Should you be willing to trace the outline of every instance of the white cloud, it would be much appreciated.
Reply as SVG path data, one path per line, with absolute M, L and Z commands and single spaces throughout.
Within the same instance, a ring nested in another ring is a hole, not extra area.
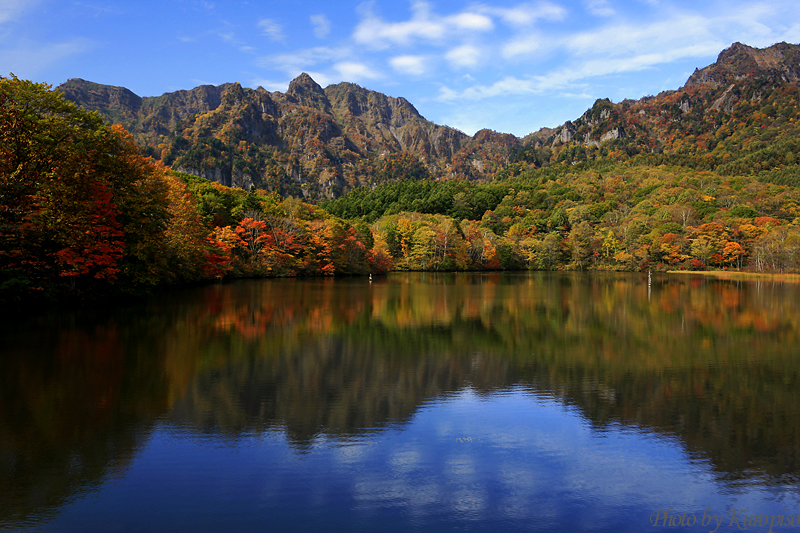
M 418 76 L 423 74 L 427 71 L 426 58 L 422 56 L 407 55 L 392 57 L 389 62 L 393 69 L 399 73 Z
M 493 29 L 494 25 L 491 19 L 487 16 L 475 13 L 466 12 L 448 17 L 444 19 L 446 23 L 456 28 L 475 31 L 489 31 Z
M 592 78 L 638 71 L 683 59 L 694 57 L 703 57 L 721 50 L 721 43 L 713 41 L 708 41 L 677 48 L 665 48 L 658 52 L 651 52 L 615 58 L 603 57 L 587 60 L 553 70 L 543 75 L 533 76 L 524 79 L 508 76 L 490 85 L 474 85 L 459 92 L 445 87 L 440 87 L 439 101 L 474 100 L 524 94 L 539 94 L 553 90 L 562 90 L 586 83 Z
M 515 38 L 503 46 L 501 54 L 504 58 L 509 59 L 519 56 L 528 55 L 539 51 L 542 46 L 542 38 L 538 35 L 533 34 Z
M 319 14 L 317 15 L 313 15 L 309 18 L 314 28 L 314 33 L 317 38 L 324 38 L 330 33 L 331 25 L 330 21 L 325 15 Z
M 395 45 L 410 45 L 420 41 L 438 43 L 443 43 L 448 39 L 461 35 L 473 35 L 477 32 L 484 32 L 491 31 L 494 27 L 492 20 L 483 14 L 468 10 L 451 16 L 443 17 L 433 14 L 429 3 L 423 1 L 417 1 L 412 4 L 412 15 L 410 20 L 402 22 L 385 22 L 371 11 L 371 5 L 367 5 L 362 9 L 363 17 L 355 29 L 353 37 L 356 42 L 377 49 L 385 49 Z
M 354 57 L 350 49 L 346 48 L 315 47 L 290 54 L 280 54 L 258 58 L 256 63 L 259 67 L 281 71 L 292 79 L 304 72 L 308 73 L 316 82 L 323 86 L 340 81 L 351 81 L 380 79 L 382 75 Z M 274 86 L 276 82 L 269 80 L 262 80 Z
M 794 20 L 786 21 L 783 14 L 797 7 L 793 3 L 777 2 L 737 6 L 709 15 L 697 10 L 680 11 L 671 7 L 661 9 L 658 20 L 640 23 L 612 24 L 563 38 L 564 47 L 581 56 L 623 56 L 627 54 L 641 55 L 647 53 L 665 54 L 667 49 L 684 50 L 690 47 L 698 47 L 703 50 L 699 55 L 708 55 L 707 48 L 717 46 L 717 53 L 737 40 L 753 46 L 768 46 L 793 35 L 797 36 L 797 24 Z M 795 24 L 793 32 L 787 22 Z
M 369 11 L 366 16 L 357 26 L 353 36 L 357 42 L 379 48 L 387 48 L 392 44 L 409 44 L 415 39 L 435 40 L 443 37 L 445 29 L 441 23 L 430 20 L 428 4 L 418 1 L 413 7 L 412 19 L 406 22 L 388 23 L 383 21 Z
M 795 23 L 795 24 L 783 31 L 777 39 L 777 41 L 782 41 L 790 43 L 800 43 L 800 23 Z
M 453 90 L 445 86 L 440 87 L 439 101 L 470 100 L 480 100 L 493 97 L 526 94 L 534 94 L 540 91 L 536 81 L 532 79 L 520 79 L 513 76 L 506 76 L 506 77 L 490 85 L 476 85 L 468 88 L 460 92 Z
M 709 41 L 678 48 L 665 49 L 659 52 L 653 52 L 627 56 L 618 58 L 599 58 L 586 61 L 572 67 L 567 67 L 551 72 L 546 76 L 541 77 L 540 87 L 561 88 L 596 77 L 639 71 L 683 59 L 694 57 L 701 57 L 711 55 L 720 50 L 722 45 L 718 42 Z
M 714 33 L 714 21 L 699 15 L 680 15 L 648 24 L 631 24 L 609 25 L 597 30 L 573 35 L 563 42 L 566 48 L 580 55 L 605 56 L 618 56 L 630 53 L 640 54 L 644 51 L 661 51 L 667 48 L 710 39 Z
M 584 0 L 584 4 L 589 12 L 593 15 L 601 17 L 608 17 L 613 15 L 617 12 L 609 5 L 608 0 Z
M 379 3 L 362 4 L 349 44 L 339 48 L 318 47 L 259 59 L 259 65 L 294 76 L 306 71 L 321 84 L 355 80 L 387 80 L 380 68 L 413 78 L 427 75 L 445 65 L 457 72 L 444 72 L 436 101 L 453 104 L 466 115 L 459 119 L 459 127 L 470 125 L 471 103 L 491 99 L 499 105 L 504 101 L 540 101 L 556 94 L 560 102 L 567 98 L 576 102 L 610 94 L 591 88 L 616 83 L 613 77 L 625 76 L 625 88 L 618 91 L 640 91 L 627 86 L 644 77 L 631 74 L 648 70 L 667 72 L 669 65 L 681 62 L 682 73 L 695 57 L 699 68 L 736 40 L 755 46 L 767 46 L 777 41 L 800 41 L 800 24 L 781 15 L 794 9 L 788 0 L 776 0 L 769 4 L 758 3 L 722 11 L 662 2 L 630 8 L 610 0 L 583 0 L 578 6 L 581 25 L 573 25 L 565 8 L 551 2 L 534 0 L 504 7 L 475 3 L 447 12 L 435 12 L 442 4 L 412 0 L 410 13 L 391 21 L 378 11 Z M 309 18 L 320 36 L 329 32 L 329 23 L 322 14 Z M 679 80 L 683 74 L 663 74 Z M 472 77 L 460 76 L 468 70 Z
M 564 67 L 551 71 L 546 74 L 521 79 L 513 76 L 508 76 L 489 85 L 477 84 L 460 91 L 456 91 L 446 87 L 440 87 L 439 101 L 476 100 L 526 94 L 541 94 L 547 91 L 557 90 L 561 91 L 585 83 L 591 78 L 637 71 L 685 58 L 702 56 L 719 49 L 719 44 L 708 42 L 677 49 L 664 50 L 660 53 L 650 53 L 627 56 L 615 59 L 601 58 L 581 62 L 573 66 Z
M 263 34 L 269 38 L 274 41 L 281 41 L 283 37 L 281 25 L 276 22 L 270 19 L 260 19 L 257 24 Z
M 334 76 L 330 76 L 322 72 L 314 71 L 307 71 L 306 73 L 316 82 L 323 88 L 327 86 L 342 80 Z M 301 73 L 297 73 L 294 77 L 295 77 Z
M 547 2 L 522 4 L 511 8 L 501 8 L 482 6 L 479 8 L 480 12 L 500 18 L 507 24 L 516 27 L 527 27 L 533 24 L 539 19 L 555 21 L 561 20 L 566 17 L 567 11 L 560 6 Z
M 37 0 L 0 0 L 0 24 L 12 21 L 19 17 L 24 11 L 29 9 L 39 3 Z
M 126 12 L 122 9 L 105 5 L 101 5 L 93 3 L 77 2 L 73 1 L 72 5 L 83 9 L 85 14 L 94 17 L 98 17 L 102 15 L 116 15 L 125 16 Z M 0 0 L 1 4 L 3 0 Z
M 796 43 L 798 39 L 785 39 L 783 35 L 776 30 L 775 18 L 788 22 L 793 22 L 797 28 L 796 16 L 790 19 L 783 18 L 785 11 L 777 4 L 768 4 L 762 5 L 756 4 L 744 6 L 740 9 L 727 11 L 717 21 L 717 27 L 731 26 L 738 37 L 733 40 L 738 40 L 752 46 L 759 46 L 766 47 L 778 41 L 783 40 Z M 797 12 L 797 5 L 793 7 Z
M 481 50 L 474 46 L 470 45 L 464 45 L 452 49 L 446 53 L 445 57 L 453 67 L 473 67 L 478 64 L 481 56 Z
M 340 75 L 343 80 L 348 81 L 355 81 L 365 79 L 377 79 L 381 77 L 378 73 L 374 71 L 364 64 L 355 62 L 340 62 L 333 66 L 334 70 Z
M 260 58 L 257 62 L 257 65 L 265 68 L 273 68 L 287 73 L 291 75 L 305 71 L 310 67 L 313 67 L 326 62 L 348 58 L 351 56 L 350 50 L 345 48 L 315 47 L 288 54 L 279 54 Z
M 278 91 L 285 92 L 291 80 L 283 81 L 276 81 L 263 78 L 256 78 L 251 80 L 250 85 L 252 87 L 262 87 L 267 90 L 272 91 Z

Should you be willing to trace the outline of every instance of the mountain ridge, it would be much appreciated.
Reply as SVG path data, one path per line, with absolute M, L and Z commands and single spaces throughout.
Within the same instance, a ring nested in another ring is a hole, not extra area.
M 485 183 L 515 160 L 538 166 L 603 157 L 615 152 L 631 157 L 637 154 L 678 154 L 676 138 L 689 140 L 697 150 L 712 152 L 718 141 L 716 132 L 727 119 L 770 96 L 777 87 L 797 87 L 800 76 L 800 46 L 781 42 L 761 50 L 737 42 L 720 53 L 716 62 L 694 72 L 683 87 L 654 96 L 614 103 L 600 98 L 580 117 L 554 128 L 543 128 L 522 138 L 489 130 L 480 130 L 473 136 L 426 120 L 406 98 L 392 97 L 345 81 L 322 88 L 305 72 L 291 82 L 286 93 L 244 88 L 237 82 L 166 93 L 158 97 L 139 97 L 127 89 L 71 79 L 58 88 L 66 98 L 125 126 L 148 154 L 177 169 L 231 186 L 264 189 L 313 201 L 337 197 L 351 189 L 401 177 L 444 179 L 458 178 Z
M 492 136 L 492 143 L 477 142 L 490 148 L 492 162 L 479 150 L 472 149 L 473 138 L 456 129 L 431 123 L 404 97 L 392 97 L 345 82 L 322 88 L 306 73 L 291 82 L 286 93 L 244 88 L 237 82 L 168 93 L 158 97 L 139 97 L 126 89 L 73 78 L 58 88 L 68 99 L 88 109 L 100 112 L 109 121 L 122 123 L 150 155 L 186 172 L 228 185 L 249 188 L 254 186 L 311 199 L 334 196 L 355 186 L 369 184 L 375 174 L 398 176 L 397 164 L 418 168 L 417 177 L 460 177 L 481 180 L 509 161 L 512 150 L 519 146 L 518 138 L 508 135 Z M 246 148 L 237 153 L 239 141 L 245 141 Z M 486 139 L 490 136 L 487 130 L 477 138 Z

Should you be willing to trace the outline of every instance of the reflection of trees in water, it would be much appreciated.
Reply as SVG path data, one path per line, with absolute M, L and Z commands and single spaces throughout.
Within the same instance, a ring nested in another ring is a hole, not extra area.
M 300 450 L 319 435 L 343 438 L 408 421 L 422 404 L 468 385 L 485 394 L 521 382 L 578 408 L 599 431 L 617 423 L 680 438 L 693 456 L 710 462 L 723 482 L 762 476 L 772 482 L 795 481 L 800 475 L 800 397 L 800 360 L 795 356 L 800 333 L 800 299 L 795 285 L 747 284 L 678 278 L 655 279 L 648 299 L 646 277 L 635 275 L 425 275 L 378 278 L 372 285 L 356 280 L 280 280 L 233 283 L 183 292 L 84 319 L 37 323 L 28 329 L 11 326 L 2 332 L 6 340 L 0 371 L 0 525 L 46 512 L 126 466 L 156 416 L 202 431 L 233 435 L 279 427 Z
M 107 477 L 119 474 L 126 469 L 138 447 L 147 438 L 152 413 L 165 410 L 163 374 L 152 372 L 151 361 L 144 361 L 137 356 L 149 352 L 145 344 L 131 351 L 127 331 L 116 327 L 112 321 L 89 325 L 70 315 L 63 317 L 69 326 L 57 322 L 43 321 L 18 330 L 12 325 L 2 332 L 5 344 L 0 363 L 0 503 L 0 525 L 17 525 L 33 517 L 38 520 L 52 513 L 75 495 L 97 488 Z

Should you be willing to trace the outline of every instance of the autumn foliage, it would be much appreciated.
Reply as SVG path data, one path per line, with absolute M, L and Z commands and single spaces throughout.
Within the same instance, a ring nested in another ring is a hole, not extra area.
M 11 78 L 0 78 L 0 299 L 19 301 L 36 297 L 90 296 L 146 292 L 159 286 L 235 277 L 308 276 L 378 273 L 394 270 L 448 271 L 516 269 L 567 270 L 682 270 L 729 269 L 790 272 L 800 269 L 800 194 L 794 185 L 770 183 L 762 176 L 733 176 L 689 166 L 606 154 L 600 160 L 563 159 L 563 146 L 546 167 L 537 151 L 521 152 L 516 161 L 497 171 L 494 183 L 426 179 L 423 172 L 413 180 L 398 179 L 414 160 L 402 155 L 387 158 L 375 173 L 386 173 L 388 182 L 317 206 L 261 189 L 229 187 L 168 168 L 141 153 L 132 136 L 120 126 L 105 124 L 98 114 L 84 111 L 44 85 Z M 598 118 L 608 106 L 597 104 Z

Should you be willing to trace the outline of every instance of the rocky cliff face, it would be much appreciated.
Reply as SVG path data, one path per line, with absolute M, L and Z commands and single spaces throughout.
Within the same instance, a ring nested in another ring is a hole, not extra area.
M 129 122 L 134 121 L 140 112 L 142 104 L 142 98 L 125 88 L 98 84 L 80 79 L 70 79 L 58 88 L 67 99 L 81 104 L 83 107 L 97 111 L 115 122 Z

